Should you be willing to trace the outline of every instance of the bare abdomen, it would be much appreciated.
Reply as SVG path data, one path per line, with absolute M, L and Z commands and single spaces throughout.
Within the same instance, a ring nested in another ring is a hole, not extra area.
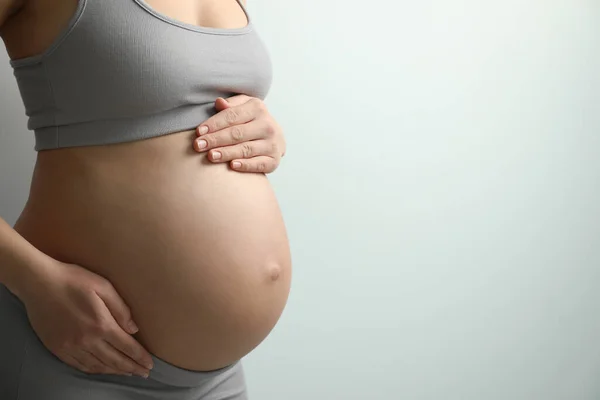
M 14 228 L 37 248 L 60 261 L 78 264 L 108 278 L 131 308 L 140 331 L 137 336 L 147 349 L 162 359 L 186 369 L 207 370 L 223 367 L 245 356 L 268 335 L 283 311 L 290 290 L 291 264 L 286 231 L 275 196 L 266 177 L 261 174 L 244 174 L 228 170 L 227 165 L 211 165 L 203 156 L 191 150 L 193 133 L 185 132 L 127 144 L 46 151 L 39 153 L 29 200 Z

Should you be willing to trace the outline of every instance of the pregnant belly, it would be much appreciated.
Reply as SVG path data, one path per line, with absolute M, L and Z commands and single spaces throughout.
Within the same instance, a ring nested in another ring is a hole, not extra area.
M 290 290 L 291 264 L 287 235 L 277 202 L 266 176 L 259 174 L 243 174 L 232 171 L 224 164 L 215 165 L 191 149 L 193 133 L 183 132 L 142 141 L 115 145 L 43 151 L 39 152 L 28 202 L 15 226 L 16 230 L 40 250 L 60 261 L 77 264 L 109 279 L 130 307 L 140 330 L 136 337 L 153 354 L 180 367 L 195 370 L 209 370 L 226 366 L 247 354 L 269 334 L 283 311 Z

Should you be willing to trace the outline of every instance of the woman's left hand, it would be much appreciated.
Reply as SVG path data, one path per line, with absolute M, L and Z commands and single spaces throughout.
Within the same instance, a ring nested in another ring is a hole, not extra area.
M 262 100 L 244 95 L 237 95 L 227 99 L 217 98 L 215 105 L 218 113 L 203 122 L 196 130 L 197 137 L 194 141 L 193 148 L 199 152 L 208 152 L 208 158 L 211 162 L 218 163 L 229 162 L 231 168 L 240 172 L 270 173 L 276 170 L 282 157 L 285 153 L 286 145 L 282 130 L 278 123 L 273 119 L 266 106 Z

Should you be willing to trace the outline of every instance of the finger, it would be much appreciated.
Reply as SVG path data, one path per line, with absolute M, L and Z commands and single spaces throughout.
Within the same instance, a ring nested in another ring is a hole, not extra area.
M 233 106 L 225 99 L 221 97 L 218 97 L 215 102 L 215 108 L 217 112 L 219 112 L 231 107 Z
M 222 129 L 220 131 L 208 134 L 195 139 L 193 147 L 196 151 L 201 152 L 223 146 L 229 146 L 240 143 L 260 139 L 264 139 L 273 135 L 275 131 L 275 127 L 270 124 L 269 121 L 262 120 L 260 121 L 254 121 Z
M 93 360 L 98 367 L 98 371 L 95 373 L 112 374 L 130 376 L 132 375 L 132 372 L 127 370 L 123 370 L 112 365 L 110 363 L 103 359 L 103 355 L 96 349 L 89 351 L 85 349 L 81 349 L 81 353 L 86 355 L 85 356 L 89 360 Z M 98 343 L 102 343 L 102 340 L 97 340 L 94 348 L 98 347 Z
M 251 97 L 243 94 L 238 94 L 240 95 L 235 95 L 227 98 L 227 99 L 220 97 L 215 101 L 215 108 L 219 111 L 227 108 L 231 106 L 235 106 L 240 105 L 245 103 L 251 99 Z
M 247 159 L 259 156 L 275 157 L 279 154 L 276 144 L 263 140 L 254 140 L 235 145 L 211 150 L 208 154 L 208 159 L 213 162 L 228 162 L 233 160 L 242 158 Z
M 70 355 L 62 355 L 61 354 L 60 359 L 68 365 L 83 372 L 87 373 L 91 373 L 91 372 L 88 367 L 83 364 L 80 362 L 74 357 Z
M 218 131 L 227 127 L 238 125 L 248 122 L 254 119 L 259 113 L 265 109 L 264 103 L 260 100 L 255 98 L 252 98 L 245 103 L 230 107 L 217 113 L 202 123 L 196 130 L 197 134 L 200 135 Z
M 77 361 L 82 367 L 82 371 L 93 374 L 115 373 L 119 374 L 120 372 L 113 370 L 100 361 L 99 359 L 92 354 L 84 350 L 80 350 L 76 352 L 71 354 L 71 357 Z
M 276 170 L 278 166 L 278 160 L 271 157 L 263 156 L 259 156 L 248 159 L 239 159 L 233 160 L 230 164 L 231 168 L 237 171 L 241 172 L 245 172 L 262 173 L 267 174 L 272 172 Z
M 123 299 L 122 299 L 113 286 L 108 280 L 105 280 L 101 286 L 95 291 L 102 300 L 119 326 L 127 332 L 131 334 L 136 333 L 139 329 L 132 318 L 131 311 Z
M 153 361 L 150 354 L 139 342 L 122 330 L 115 329 L 106 336 L 105 340 L 117 350 L 118 350 L 144 368 L 149 369 L 153 369 Z
M 142 367 L 139 365 L 126 355 L 118 350 L 106 341 L 100 340 L 95 343 L 93 349 L 93 355 L 99 359 L 102 363 L 112 369 L 128 374 L 133 374 L 144 377 L 148 377 L 150 369 Z

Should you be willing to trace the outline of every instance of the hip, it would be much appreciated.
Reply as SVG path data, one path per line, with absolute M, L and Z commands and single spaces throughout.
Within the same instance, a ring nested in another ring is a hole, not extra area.
M 0 284 L 0 324 L 3 328 L 0 332 L 0 398 L 7 400 L 31 400 L 43 398 L 50 400 L 73 400 L 80 399 L 82 393 L 86 393 L 86 399 L 126 399 L 141 397 L 152 399 L 163 399 L 180 400 L 182 392 L 193 394 L 196 399 L 210 398 L 247 399 L 244 372 L 240 362 L 236 362 L 224 368 L 207 372 L 197 372 L 181 369 L 154 356 L 154 367 L 148 379 L 135 376 L 130 377 L 113 375 L 89 374 L 77 370 L 62 362 L 45 348 L 34 332 L 28 321 L 24 305 L 4 286 Z

